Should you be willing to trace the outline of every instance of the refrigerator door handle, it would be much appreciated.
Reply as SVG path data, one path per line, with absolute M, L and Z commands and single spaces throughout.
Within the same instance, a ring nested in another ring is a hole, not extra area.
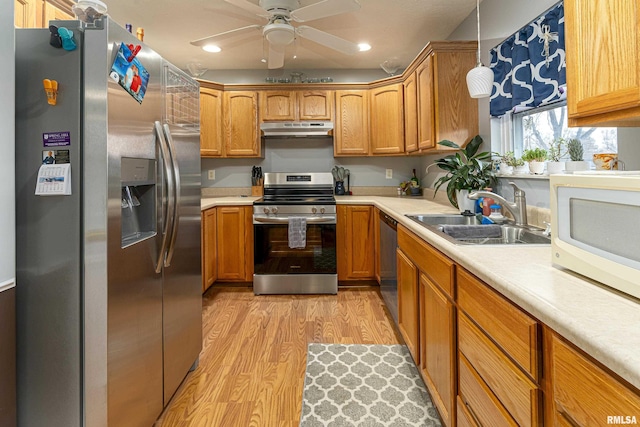
M 163 130 L 160 121 L 155 121 L 155 128 L 158 140 L 158 145 L 160 149 L 164 171 L 167 183 L 167 214 L 163 219 L 162 241 L 158 256 L 155 269 L 156 273 L 161 273 L 164 262 L 166 258 L 166 254 L 170 231 L 171 222 L 169 219 L 175 210 L 174 205 L 174 196 L 175 192 L 174 187 L 175 180 L 173 174 L 173 169 L 169 164 L 169 153 L 167 148 L 167 144 Z
M 180 199 L 180 186 L 181 188 L 180 174 L 175 147 L 170 129 L 168 124 L 163 124 L 171 161 L 171 165 L 173 169 L 174 185 L 174 211 L 172 217 L 171 239 L 170 240 L 164 264 L 165 267 L 169 267 L 172 259 L 175 247 L 175 243 L 177 235 L 179 219 Z

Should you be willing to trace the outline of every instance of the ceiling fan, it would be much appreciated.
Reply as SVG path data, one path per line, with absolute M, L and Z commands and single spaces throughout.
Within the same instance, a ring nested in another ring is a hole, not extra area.
M 259 0 L 259 6 L 246 0 L 223 0 L 227 2 L 269 20 L 266 25 L 252 25 L 228 31 L 189 42 L 196 46 L 203 46 L 214 43 L 229 37 L 244 34 L 250 35 L 260 31 L 269 44 L 268 69 L 275 69 L 283 67 L 284 63 L 285 48 L 293 42 L 296 36 L 307 39 L 345 54 L 351 55 L 359 51 L 358 45 L 333 35 L 309 26 L 303 25 L 294 27 L 290 21 L 304 22 L 358 10 L 360 6 L 358 0 L 323 0 L 305 7 L 300 7 L 299 0 Z

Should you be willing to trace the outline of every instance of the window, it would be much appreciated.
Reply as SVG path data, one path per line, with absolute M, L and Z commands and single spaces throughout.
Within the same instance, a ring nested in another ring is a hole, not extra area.
M 503 144 L 503 150 L 510 145 L 516 156 L 521 156 L 524 150 L 532 148 L 543 148 L 548 150 L 550 143 L 560 137 L 567 139 L 577 138 L 582 142 L 584 149 L 584 160 L 591 161 L 593 153 L 612 152 L 617 152 L 617 128 L 591 127 L 576 128 L 567 126 L 567 113 L 566 101 L 565 101 L 534 109 L 512 114 L 513 137 L 512 144 Z

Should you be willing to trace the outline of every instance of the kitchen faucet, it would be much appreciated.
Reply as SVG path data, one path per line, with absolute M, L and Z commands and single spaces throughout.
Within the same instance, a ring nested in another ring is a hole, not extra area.
M 501 196 L 495 193 L 487 191 L 477 191 L 473 192 L 468 195 L 468 199 L 476 200 L 480 197 L 489 197 L 498 201 L 513 215 L 516 225 L 523 226 L 528 226 L 528 221 L 527 216 L 525 192 L 518 187 L 514 182 L 508 182 L 514 189 L 514 203 L 508 201 Z

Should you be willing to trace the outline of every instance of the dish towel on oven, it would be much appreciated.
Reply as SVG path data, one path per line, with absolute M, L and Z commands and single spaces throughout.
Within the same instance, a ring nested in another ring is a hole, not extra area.
M 302 217 L 289 217 L 288 232 L 288 240 L 289 248 L 306 248 L 306 218 Z

